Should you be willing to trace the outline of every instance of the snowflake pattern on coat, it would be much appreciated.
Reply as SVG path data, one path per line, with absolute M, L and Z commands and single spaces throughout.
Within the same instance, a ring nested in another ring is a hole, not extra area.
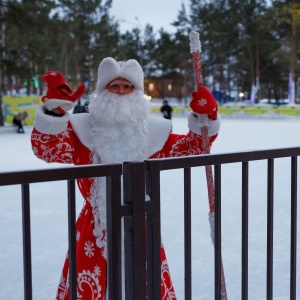
M 84 300 L 105 300 L 106 278 L 106 260 L 103 254 L 103 248 L 96 247 L 96 242 L 93 232 L 93 227 L 94 219 L 91 205 L 89 201 L 91 197 L 91 187 L 93 183 L 93 178 L 77 179 L 78 187 L 85 200 L 84 206 L 78 217 L 76 224 L 76 251 L 77 273 L 77 299 Z M 51 162 L 64 163 L 78 165 L 86 165 L 92 163 L 91 151 L 81 143 L 69 122 L 67 129 L 59 134 L 54 135 L 44 134 L 39 132 L 34 128 L 32 132 L 31 141 L 33 152 L 39 158 L 47 162 Z M 190 132 L 186 135 L 178 135 L 171 133 L 162 149 L 150 157 L 152 158 L 175 157 L 201 154 L 203 152 L 201 136 Z M 161 300 L 176 300 L 175 290 L 172 284 L 168 263 L 163 245 L 161 247 Z M 69 299 L 69 260 L 67 255 L 63 268 L 56 296 L 56 300 L 65 300 Z M 210 144 L 217 137 L 210 138 Z

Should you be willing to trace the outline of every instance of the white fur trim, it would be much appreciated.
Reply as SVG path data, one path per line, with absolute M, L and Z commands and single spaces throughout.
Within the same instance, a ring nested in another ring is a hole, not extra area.
M 214 216 L 215 216 L 214 212 L 209 212 L 208 214 L 209 224 L 210 222 L 210 227 L 211 239 L 214 246 L 215 241 L 215 237 Z
M 57 117 L 49 115 L 46 115 L 44 111 L 45 106 L 43 105 L 42 105 L 37 107 L 34 123 L 34 125 L 35 129 L 42 133 L 47 134 L 54 134 L 52 135 L 58 134 L 64 131 L 67 127 L 68 122 L 70 118 L 70 114 L 67 112 L 61 117 Z
M 107 85 L 109 83 L 116 78 L 121 77 L 131 82 L 136 90 L 144 91 L 144 81 L 143 72 L 141 67 L 139 63 L 135 60 L 131 59 L 125 62 L 118 62 L 114 59 L 110 57 L 106 57 L 108 58 L 103 59 L 99 66 L 98 70 L 98 74 L 97 91 L 98 93 L 102 91 Z
M 160 117 L 152 116 L 147 117 L 148 123 L 148 143 L 147 158 L 163 148 L 164 145 L 167 140 L 169 135 L 171 131 L 171 122 L 168 120 Z M 73 128 L 81 142 L 85 146 L 91 150 L 92 142 L 92 137 L 90 133 L 90 129 L 92 125 L 90 118 L 90 114 L 87 113 L 83 114 L 72 114 L 70 120 Z
M 71 101 L 60 99 L 48 99 L 50 100 L 46 100 L 44 104 L 47 110 L 51 111 L 52 110 L 58 107 L 60 107 L 64 109 L 66 111 L 71 110 L 75 105 L 75 103 Z
M 199 33 L 195 31 L 192 31 L 190 34 L 190 52 L 193 53 L 197 52 L 201 52 L 201 45 Z
M 149 116 L 148 119 L 148 128 L 149 132 L 148 133 L 149 137 L 148 142 L 148 149 L 147 156 L 149 157 L 158 151 L 162 149 L 168 138 L 170 134 L 171 130 L 171 121 L 160 117 L 154 116 Z
M 199 118 L 198 115 L 193 112 L 190 112 L 188 116 L 188 126 L 191 132 L 201 135 L 201 127 L 206 126 L 208 126 L 208 136 L 213 136 L 217 134 L 219 132 L 221 123 L 221 118 L 219 114 L 216 120 L 213 120 L 209 119 L 205 114 L 205 118 L 204 115 Z
M 75 132 L 78 137 L 84 146 L 85 146 L 91 150 L 92 140 L 92 135 L 91 137 L 90 129 L 92 126 L 91 118 L 89 113 L 83 113 L 79 114 L 72 114 L 70 117 L 70 121 Z

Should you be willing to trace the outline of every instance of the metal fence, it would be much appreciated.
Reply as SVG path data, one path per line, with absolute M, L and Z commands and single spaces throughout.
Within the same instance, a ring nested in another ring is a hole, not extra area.
M 191 169 L 197 167 L 209 165 L 214 165 L 215 203 L 215 252 L 214 256 L 215 262 L 215 300 L 221 299 L 221 278 L 221 175 L 222 165 L 227 164 L 238 163 L 242 163 L 242 194 L 241 198 L 242 204 L 242 254 L 241 252 L 242 262 L 241 295 L 240 299 L 247 300 L 248 296 L 248 229 L 249 221 L 248 216 L 249 210 L 248 206 L 249 166 L 250 161 L 267 160 L 268 164 L 267 171 L 267 220 L 267 274 L 266 299 L 269 300 L 273 299 L 273 246 L 274 192 L 274 159 L 279 158 L 290 157 L 291 161 L 291 209 L 290 232 L 290 299 L 296 299 L 297 280 L 296 279 L 297 251 L 297 158 L 300 153 L 300 148 L 293 148 L 277 149 L 257 151 L 222 154 L 214 154 L 191 157 L 149 160 L 146 161 L 147 185 L 147 190 L 151 200 L 151 218 L 153 218 L 153 227 L 149 226 L 150 230 L 153 228 L 153 240 L 149 242 L 153 255 L 150 259 L 153 267 L 149 271 L 151 275 L 148 276 L 154 280 L 150 286 L 154 297 L 149 299 L 159 299 L 160 287 L 160 280 L 159 258 L 154 254 L 159 253 L 160 239 L 159 233 L 160 229 L 160 172 L 164 170 L 184 169 L 184 235 L 185 255 L 184 259 L 185 263 L 185 300 L 193 299 L 191 279 L 192 262 L 191 255 L 191 245 L 192 241 L 191 234 Z
M 22 193 L 22 221 L 23 243 L 23 259 L 24 281 L 24 299 L 29 300 L 33 299 L 32 292 L 32 264 L 31 245 L 30 188 L 30 184 L 35 183 L 67 180 L 68 192 L 68 224 L 69 246 L 69 255 L 70 267 L 69 271 L 70 285 L 70 299 L 77 299 L 76 282 L 76 232 L 75 228 L 76 216 L 75 201 L 76 203 L 75 192 L 75 179 L 80 178 L 106 177 L 107 185 L 107 199 L 113 199 L 113 203 L 109 201 L 114 207 L 114 211 L 118 211 L 121 203 L 121 185 L 122 165 L 118 164 L 110 164 L 112 165 L 90 166 L 86 166 L 45 170 L 39 170 L 29 171 L 0 173 L 0 186 L 13 185 L 21 185 Z M 109 235 L 108 239 L 110 248 L 108 268 L 109 268 L 110 284 L 115 283 L 112 295 L 112 299 L 121 299 L 114 295 L 118 293 L 118 286 L 121 285 L 119 275 L 116 271 L 120 270 L 121 264 L 118 253 L 120 253 L 120 230 L 115 230 L 121 222 L 120 218 L 116 219 L 117 215 L 111 216 L 112 210 L 110 205 L 107 224 L 109 231 Z
M 288 148 L 224 154 L 213 154 L 189 157 L 147 160 L 143 162 L 125 162 L 123 166 L 118 164 L 74 167 L 54 169 L 5 173 L 0 173 L 0 186 L 9 185 L 22 185 L 23 248 L 24 272 L 24 299 L 28 300 L 32 299 L 31 246 L 30 223 L 30 192 L 29 187 L 31 183 L 66 180 L 68 185 L 68 212 L 70 260 L 70 299 L 76 299 L 76 285 L 75 188 L 75 178 L 102 177 L 107 177 L 107 202 L 108 280 L 107 288 L 110 300 L 122 300 L 124 295 L 126 300 L 139 300 L 143 299 L 156 300 L 161 298 L 161 268 L 160 264 L 161 230 L 161 220 L 160 201 L 161 197 L 160 178 L 161 171 L 168 170 L 182 169 L 184 174 L 184 245 L 185 289 L 184 294 L 185 300 L 193 299 L 192 291 L 191 222 L 191 168 L 209 165 L 214 166 L 215 202 L 215 250 L 214 254 L 215 288 L 215 299 L 221 299 L 220 288 L 221 284 L 221 171 L 224 164 L 240 163 L 242 167 L 242 222 L 241 299 L 248 300 L 248 220 L 249 166 L 250 161 L 266 160 L 268 165 L 267 172 L 267 264 L 266 299 L 273 299 L 273 255 L 274 199 L 274 159 L 286 157 L 291 158 L 291 209 L 290 232 L 290 299 L 296 299 L 297 279 L 296 269 L 297 259 L 297 158 L 300 154 L 300 148 Z M 122 277 L 122 257 L 121 253 L 122 233 L 122 218 L 124 222 L 124 250 L 125 254 L 124 271 L 124 281 Z M 123 201 L 121 201 L 121 179 L 123 173 Z

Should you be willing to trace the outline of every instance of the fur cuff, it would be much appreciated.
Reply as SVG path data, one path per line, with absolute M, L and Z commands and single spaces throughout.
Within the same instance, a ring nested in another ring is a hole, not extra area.
M 66 111 L 71 110 L 75 105 L 75 103 L 71 101 L 59 99 L 52 99 L 45 101 L 44 106 L 45 104 L 46 109 L 50 111 L 58 107 L 62 108 Z
M 158 151 L 162 149 L 168 138 L 171 132 L 171 124 L 170 120 L 166 119 L 156 116 L 149 116 L 147 120 L 148 120 L 148 126 L 149 130 L 148 135 L 149 135 L 147 157 L 151 156 Z
M 200 116 L 195 114 L 194 112 L 190 112 L 188 118 L 188 126 L 191 132 L 201 135 L 201 127 L 206 126 L 208 126 L 208 136 L 212 136 L 216 135 L 219 131 L 221 123 L 221 118 L 219 114 L 216 120 L 212 120 L 207 117 L 207 115 Z
M 43 105 L 38 107 L 37 106 L 36 114 L 34 122 L 34 125 L 35 129 L 42 133 L 55 135 L 60 133 L 64 131 L 67 127 L 70 116 L 68 112 L 66 112 L 64 116 L 59 117 L 49 116 L 51 115 L 46 115 L 44 112 L 45 107 Z

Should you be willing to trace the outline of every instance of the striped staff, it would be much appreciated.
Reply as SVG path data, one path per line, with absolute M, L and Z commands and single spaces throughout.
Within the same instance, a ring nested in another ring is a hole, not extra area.
M 195 81 L 196 86 L 197 90 L 203 86 L 203 82 L 201 62 L 201 45 L 199 36 L 199 32 L 192 31 L 190 34 L 190 50 L 192 54 L 193 58 L 193 65 Z M 212 166 L 208 165 L 206 167 L 205 165 L 207 183 L 208 193 L 209 206 L 210 210 L 209 214 L 209 218 L 211 230 L 211 234 L 213 245 L 214 243 L 214 212 L 215 204 L 214 206 L 215 199 L 215 195 L 213 178 L 212 171 Z M 201 123 L 203 125 L 201 128 L 201 134 L 203 142 L 203 150 L 204 154 L 210 154 L 210 149 L 208 133 L 208 119 L 207 115 L 198 115 L 199 118 L 202 118 Z M 227 295 L 223 264 L 221 258 L 221 300 L 227 300 Z

